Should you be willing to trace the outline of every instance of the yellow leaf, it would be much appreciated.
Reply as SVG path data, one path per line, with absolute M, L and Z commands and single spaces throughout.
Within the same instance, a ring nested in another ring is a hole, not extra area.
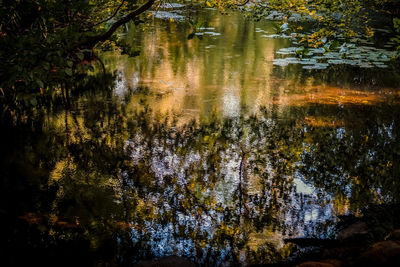
M 49 234 L 51 236 L 55 235 L 55 231 L 54 233 L 53 229 L 50 229 Z

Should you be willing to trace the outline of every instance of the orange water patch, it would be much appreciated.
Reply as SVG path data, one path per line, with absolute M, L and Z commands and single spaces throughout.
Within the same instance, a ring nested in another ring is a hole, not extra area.
M 45 221 L 47 221 L 52 225 L 56 225 L 62 227 L 73 228 L 79 226 L 79 222 L 76 218 L 75 222 L 69 222 L 62 220 L 58 219 L 57 216 L 52 215 L 48 216 L 40 215 L 42 214 L 31 213 L 27 213 L 23 215 L 18 217 L 19 218 L 23 220 L 24 220 L 30 224 L 41 224 Z
M 338 105 L 375 105 L 379 103 L 385 102 L 389 96 L 393 94 L 393 90 L 382 90 L 373 92 L 371 91 L 366 91 L 354 90 L 336 87 L 320 86 L 322 87 L 315 87 L 305 88 L 304 93 L 300 94 L 291 94 L 278 96 L 273 102 L 275 104 L 293 106 L 311 104 Z
M 41 223 L 43 219 L 42 216 L 39 215 L 34 213 L 27 213 L 23 215 L 19 217 L 19 218 L 24 220 L 31 224 L 39 224 Z
M 338 120 L 333 118 L 325 117 L 320 117 L 308 116 L 304 118 L 304 123 L 306 123 L 308 125 L 315 127 L 339 127 L 344 126 L 344 121 L 342 120 Z
M 72 228 L 79 227 L 80 223 L 78 218 L 76 216 L 75 221 L 71 222 L 57 218 L 59 217 L 53 214 L 47 215 L 46 215 L 35 213 L 27 213 L 23 215 L 18 217 L 18 218 L 23 220 L 30 224 L 48 224 L 53 226 L 57 226 L 65 228 Z M 135 224 L 130 223 L 121 221 L 115 221 L 110 223 L 113 225 L 117 228 L 122 229 L 129 229 L 133 228 L 144 231 L 141 227 Z M 8 212 L 3 212 L 6 213 Z

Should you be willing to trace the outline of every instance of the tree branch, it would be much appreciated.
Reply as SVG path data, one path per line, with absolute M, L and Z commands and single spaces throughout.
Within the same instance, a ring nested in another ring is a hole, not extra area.
M 236 6 L 243 6 L 247 4 L 250 0 L 245 0 L 244 2 L 236 4 Z
M 110 38 L 115 31 L 122 25 L 128 22 L 136 17 L 146 11 L 154 4 L 155 0 L 148 0 L 147 2 L 135 10 L 120 19 L 114 23 L 112 25 L 107 31 L 103 33 L 89 38 L 78 44 L 78 47 L 86 46 L 87 47 L 93 47 L 98 43 L 106 40 Z
M 123 0 L 119 6 L 117 8 L 113 14 L 109 17 L 91 26 L 91 28 L 99 25 L 110 20 L 111 19 L 116 16 L 119 10 L 123 5 L 125 2 L 125 0 Z

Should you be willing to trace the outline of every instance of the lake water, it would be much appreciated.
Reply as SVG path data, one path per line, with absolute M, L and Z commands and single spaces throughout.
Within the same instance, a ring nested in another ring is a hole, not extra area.
M 66 87 L 66 92 L 51 105 L 25 117 L 19 122 L 1 122 L 5 127 L 1 137 L 1 215 L 5 224 L 3 231 L 12 263 L 26 261 L 18 257 L 21 252 L 38 261 L 73 263 L 75 259 L 84 258 L 83 264 L 110 264 L 129 265 L 140 260 L 160 258 L 171 255 L 183 256 L 201 265 L 233 265 L 268 264 L 287 260 L 294 251 L 292 246 L 283 242 L 283 238 L 304 237 L 335 238 L 334 226 L 339 215 L 357 214 L 371 203 L 381 204 L 399 201 L 400 141 L 400 77 L 396 68 L 387 60 L 393 52 L 359 39 L 353 41 L 327 56 L 316 51 L 301 62 L 293 56 L 295 41 L 287 36 L 276 36 L 272 21 L 253 22 L 237 12 L 224 15 L 213 9 L 192 10 L 168 8 L 155 14 L 153 19 L 137 28 L 131 23 L 122 33 L 131 52 L 140 50 L 139 56 L 133 57 L 107 52 L 102 57 L 108 75 L 94 74 Z M 188 39 L 193 29 L 186 20 L 187 16 L 200 25 L 192 39 Z M 339 53 L 362 54 L 344 62 Z

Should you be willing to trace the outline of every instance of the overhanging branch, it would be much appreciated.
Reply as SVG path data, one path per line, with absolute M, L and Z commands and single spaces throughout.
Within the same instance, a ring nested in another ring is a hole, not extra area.
M 148 0 L 147 2 L 135 10 L 128 14 L 123 17 L 117 21 L 113 23 L 111 27 L 105 32 L 101 34 L 91 37 L 87 39 L 78 45 L 78 47 L 86 46 L 87 47 L 92 47 L 96 45 L 97 43 L 102 42 L 110 38 L 115 31 L 122 25 L 128 22 L 149 9 L 154 4 L 155 0 Z
M 94 27 L 99 25 L 103 23 L 108 21 L 116 16 L 121 7 L 124 5 L 125 1 L 126 0 L 122 0 L 121 4 L 119 5 L 113 13 L 112 15 L 105 19 L 97 23 L 96 23 L 90 27 Z

